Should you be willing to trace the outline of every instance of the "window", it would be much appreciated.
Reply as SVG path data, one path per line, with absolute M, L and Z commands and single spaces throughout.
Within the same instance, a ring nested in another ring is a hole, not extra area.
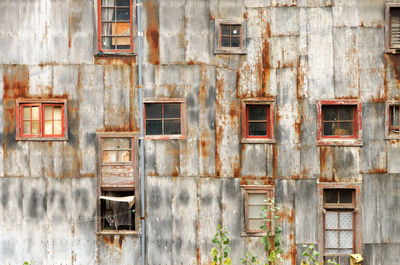
M 144 117 L 145 115 L 144 123 L 145 133 L 147 139 L 183 139 L 185 134 L 185 113 L 186 105 L 184 99 L 155 99 L 157 100 L 145 99 L 144 102 Z
M 17 127 L 16 140 L 68 140 L 67 117 L 67 99 L 19 99 L 16 101 L 17 109 Z
M 99 51 L 107 53 L 108 52 L 114 53 L 115 52 L 133 52 L 133 11 L 132 0 L 98 0 L 98 17 L 99 21 L 98 25 L 99 47 Z
M 132 233 L 137 231 L 138 225 L 137 203 L 138 193 L 136 189 L 138 170 L 135 164 L 137 160 L 135 153 L 137 144 L 134 133 L 97 133 L 98 157 L 98 217 L 98 232 L 102 234 L 127 233 Z
M 241 186 L 244 188 L 245 206 L 245 234 L 251 234 L 249 235 L 260 234 L 265 234 L 266 231 L 260 228 L 264 223 L 262 216 L 261 218 L 262 209 L 266 204 L 266 199 L 274 199 L 274 189 L 272 185 L 266 186 Z M 267 225 L 271 228 L 271 223 Z
M 386 119 L 385 126 L 385 135 L 386 139 L 400 139 L 400 102 L 394 101 L 390 101 L 386 103 L 385 115 Z
M 361 249 L 361 228 L 360 224 L 361 220 L 360 205 L 359 206 L 360 194 L 360 184 L 319 184 L 319 190 L 322 197 L 321 199 L 322 207 L 320 215 L 322 227 L 321 232 L 319 237 L 323 248 L 323 258 L 325 262 L 328 259 L 334 260 L 341 264 L 349 264 L 349 254 L 356 253 L 360 253 Z
M 217 19 L 215 22 L 215 45 L 214 53 L 237 54 L 246 54 L 246 25 L 244 21 L 239 19 L 235 20 L 236 19 Z
M 362 127 L 361 114 L 361 102 L 358 100 L 333 100 L 329 101 L 322 101 L 318 102 L 317 107 L 318 111 L 317 116 L 318 129 L 317 140 L 317 144 L 322 145 L 362 145 L 361 134 Z
M 246 99 L 242 101 L 242 143 L 274 143 L 274 101 L 266 99 Z
M 386 4 L 386 27 L 385 32 L 386 46 L 385 48 L 387 53 L 396 53 L 400 52 L 400 4 L 394 4 L 390 3 L 392 4 Z

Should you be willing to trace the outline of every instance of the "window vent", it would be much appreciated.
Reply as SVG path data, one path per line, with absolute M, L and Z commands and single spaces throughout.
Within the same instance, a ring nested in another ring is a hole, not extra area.
M 391 25 L 390 30 L 390 48 L 396 50 L 392 53 L 400 53 L 400 7 L 392 7 L 390 10 L 390 21 Z

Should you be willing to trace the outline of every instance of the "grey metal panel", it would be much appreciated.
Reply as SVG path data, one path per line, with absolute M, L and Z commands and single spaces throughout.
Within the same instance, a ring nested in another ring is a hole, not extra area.
M 400 143 L 396 142 L 387 141 L 386 143 L 387 153 L 387 172 L 390 173 L 400 173 L 400 158 L 399 154 L 400 150 Z
M 362 182 L 362 177 L 360 173 L 360 148 L 356 147 L 343 147 L 337 146 L 339 147 L 334 147 L 334 172 L 335 180 L 339 182 Z
M 357 10 L 358 6 L 358 1 L 356 0 L 335 0 L 332 8 L 333 14 L 333 26 L 336 27 L 354 27 L 359 26 L 359 19 Z
M 172 185 L 173 183 L 171 178 L 163 177 L 153 177 L 147 176 L 147 185 L 146 199 L 147 203 L 146 238 L 147 259 L 149 264 L 174 264 L 172 255 L 173 241 L 172 228 L 173 224 L 172 207 Z
M 334 50 L 334 69 L 335 91 L 335 97 L 338 98 L 348 97 L 355 98 L 359 97 L 360 92 L 359 89 L 359 79 L 358 44 L 357 29 L 351 28 L 333 28 Z
M 69 93 L 77 90 L 79 75 L 79 65 L 53 65 L 53 86 L 52 88 L 53 96 L 61 96 L 65 94 L 70 94 L 75 95 L 75 93 Z M 68 99 L 76 100 L 76 97 Z M 68 96 L 71 97 L 71 95 Z
M 307 53 L 308 44 L 307 41 L 308 36 L 307 17 L 307 8 L 298 8 L 299 10 L 299 55 L 306 55 Z M 299 5 L 299 0 L 298 2 L 298 7 Z M 301 1 L 305 1 L 307 0 L 303 0 Z
M 239 18 L 243 17 L 244 11 L 244 1 L 246 0 L 219 0 L 215 1 L 211 1 L 210 4 L 211 6 L 215 5 L 215 7 L 218 11 L 216 14 L 216 18 Z
M 374 103 L 364 102 L 362 110 L 363 126 L 363 140 L 383 140 L 385 136 L 385 103 Z
M 4 118 L 0 118 L 0 133 L 1 131 L 0 138 L 0 177 L 4 177 L 4 151 L 3 147 L 4 127 Z M 4 90 L 3 75 L 4 69 L 0 64 L 0 98 L 3 98 L 4 94 Z M 0 100 L 0 117 L 4 117 L 4 111 L 3 104 L 3 100 Z
M 316 182 L 315 180 L 296 180 L 295 183 L 295 236 L 296 244 L 316 244 L 317 242 L 318 220 L 317 216 L 318 206 L 318 196 Z
M 364 260 L 363 264 L 368 265 L 380 265 L 384 261 L 384 265 L 394 265 L 398 264 L 400 249 L 400 244 L 386 243 L 382 244 L 364 244 L 363 249 L 363 256 Z
M 296 7 L 273 7 L 270 12 L 271 14 L 271 36 L 297 35 L 299 35 L 300 31 L 299 25 L 299 13 L 300 9 Z
M 387 153 L 385 140 L 382 139 L 378 140 L 374 140 L 364 141 L 363 149 L 361 147 L 360 162 L 360 171 L 367 173 L 383 173 L 387 172 Z
M 296 6 L 296 0 L 271 0 L 271 6 Z
M 38 66 L 34 65 L 36 66 L 30 66 L 29 69 L 29 94 L 33 96 L 45 96 L 50 94 L 51 93 L 51 89 L 53 86 L 53 67 L 52 65 L 42 66 Z
M 244 2 L 244 6 L 248 8 L 267 7 L 271 5 L 270 4 L 271 0 L 245 0 Z
M 99 262 L 98 264 L 131 264 L 135 265 L 137 264 L 141 264 L 140 249 L 140 237 L 136 236 L 112 235 L 110 236 L 102 236 L 98 237 L 98 241 L 100 246 L 98 258 Z
M 269 56 L 270 64 L 272 68 L 277 68 L 296 67 L 297 65 L 299 49 L 299 40 L 297 36 L 284 36 L 280 37 L 271 37 L 269 40 Z
M 144 143 L 146 148 L 145 149 L 145 175 L 155 175 L 156 173 L 156 140 L 145 140 Z
M 358 1 L 358 14 L 360 22 L 360 26 L 368 27 L 372 27 L 383 28 L 385 22 L 384 21 L 384 8 L 385 0 L 365 0 L 361 1 Z
M 332 24 L 332 8 L 309 8 L 307 11 L 307 23 L 308 37 L 307 41 L 308 45 L 308 72 L 310 97 L 314 99 L 325 99 L 334 98 L 333 69 L 333 47 Z
M 378 204 L 379 206 L 377 189 L 378 187 L 378 178 L 382 178 L 382 175 L 378 175 L 364 174 L 363 176 L 362 195 L 362 224 L 363 242 L 364 244 L 379 243 L 381 242 L 382 234 L 382 229 L 380 226 L 380 222 L 378 218 Z
M 325 181 L 332 181 L 334 178 L 334 165 L 335 161 L 334 156 L 334 147 L 330 146 L 323 146 L 319 148 L 320 158 L 320 180 Z
M 179 140 L 155 140 L 155 166 L 157 175 L 162 176 L 177 176 L 180 174 L 179 169 L 180 171 L 179 164 Z
M 186 83 L 180 82 L 181 75 L 185 74 L 185 71 L 187 68 L 181 65 L 165 65 L 159 66 L 155 68 L 156 73 L 155 74 L 155 85 L 153 91 L 155 97 L 164 97 L 179 98 L 183 96 L 182 93 L 183 87 L 187 86 L 191 86 L 191 83 Z
M 241 155 L 241 176 L 263 177 L 267 176 L 267 159 L 266 144 L 242 144 Z
M 246 11 L 247 20 L 246 21 L 247 29 L 246 34 L 247 32 L 247 38 L 259 38 L 266 37 L 268 29 L 270 24 L 271 17 L 270 8 L 247 8 Z M 249 53 L 253 50 L 249 46 L 247 49 Z M 266 2 L 265 0 L 264 3 Z

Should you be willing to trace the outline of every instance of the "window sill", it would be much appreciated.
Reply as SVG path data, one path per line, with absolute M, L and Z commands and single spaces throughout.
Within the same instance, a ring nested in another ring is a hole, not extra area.
M 257 232 L 252 233 L 246 232 L 242 232 L 241 235 L 241 237 L 260 237 L 267 236 L 267 233 L 266 232 L 262 232 L 256 233 Z M 273 234 L 272 232 L 270 236 L 273 236 Z
M 97 52 L 99 53 L 95 54 L 95 57 L 116 57 L 114 56 L 123 57 L 127 57 L 134 56 L 136 55 L 132 52 Z
M 390 135 L 386 135 L 384 139 L 387 140 L 400 140 L 400 134 L 388 134 Z
M 214 50 L 214 54 L 223 54 L 227 55 L 231 54 L 236 55 L 246 55 L 248 50 L 239 48 L 238 49 L 230 48 L 215 48 Z
M 339 139 L 325 138 L 327 139 L 317 140 L 317 146 L 363 146 L 363 141 L 360 139 Z
M 242 138 L 241 141 L 241 143 L 256 144 L 273 144 L 277 141 L 274 139 L 258 138 Z
M 141 233 L 137 231 L 121 230 L 103 230 L 101 231 L 97 231 L 96 234 L 97 236 L 106 235 L 126 235 L 139 236 L 140 234 Z
M 19 141 L 68 141 L 68 137 L 16 137 L 16 140 Z

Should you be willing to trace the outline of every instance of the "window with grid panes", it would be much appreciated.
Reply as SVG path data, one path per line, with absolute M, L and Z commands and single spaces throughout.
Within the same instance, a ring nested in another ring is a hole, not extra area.
M 324 255 L 325 259 L 344 260 L 349 254 L 354 253 L 355 247 L 355 190 L 351 189 L 324 189 L 324 207 L 325 211 L 324 218 Z
M 132 39 L 133 31 L 133 17 L 132 0 L 98 0 L 99 6 L 99 50 L 102 52 L 132 52 L 133 48 L 133 37 Z
M 239 24 L 221 24 L 220 27 L 220 46 L 223 48 L 240 48 L 241 42 L 241 25 Z
M 334 137 L 350 137 L 354 135 L 354 125 L 356 109 L 356 106 L 350 105 L 328 105 L 322 107 L 323 117 L 323 136 Z
M 215 19 L 215 39 L 214 54 L 246 54 L 246 21 L 242 19 Z

